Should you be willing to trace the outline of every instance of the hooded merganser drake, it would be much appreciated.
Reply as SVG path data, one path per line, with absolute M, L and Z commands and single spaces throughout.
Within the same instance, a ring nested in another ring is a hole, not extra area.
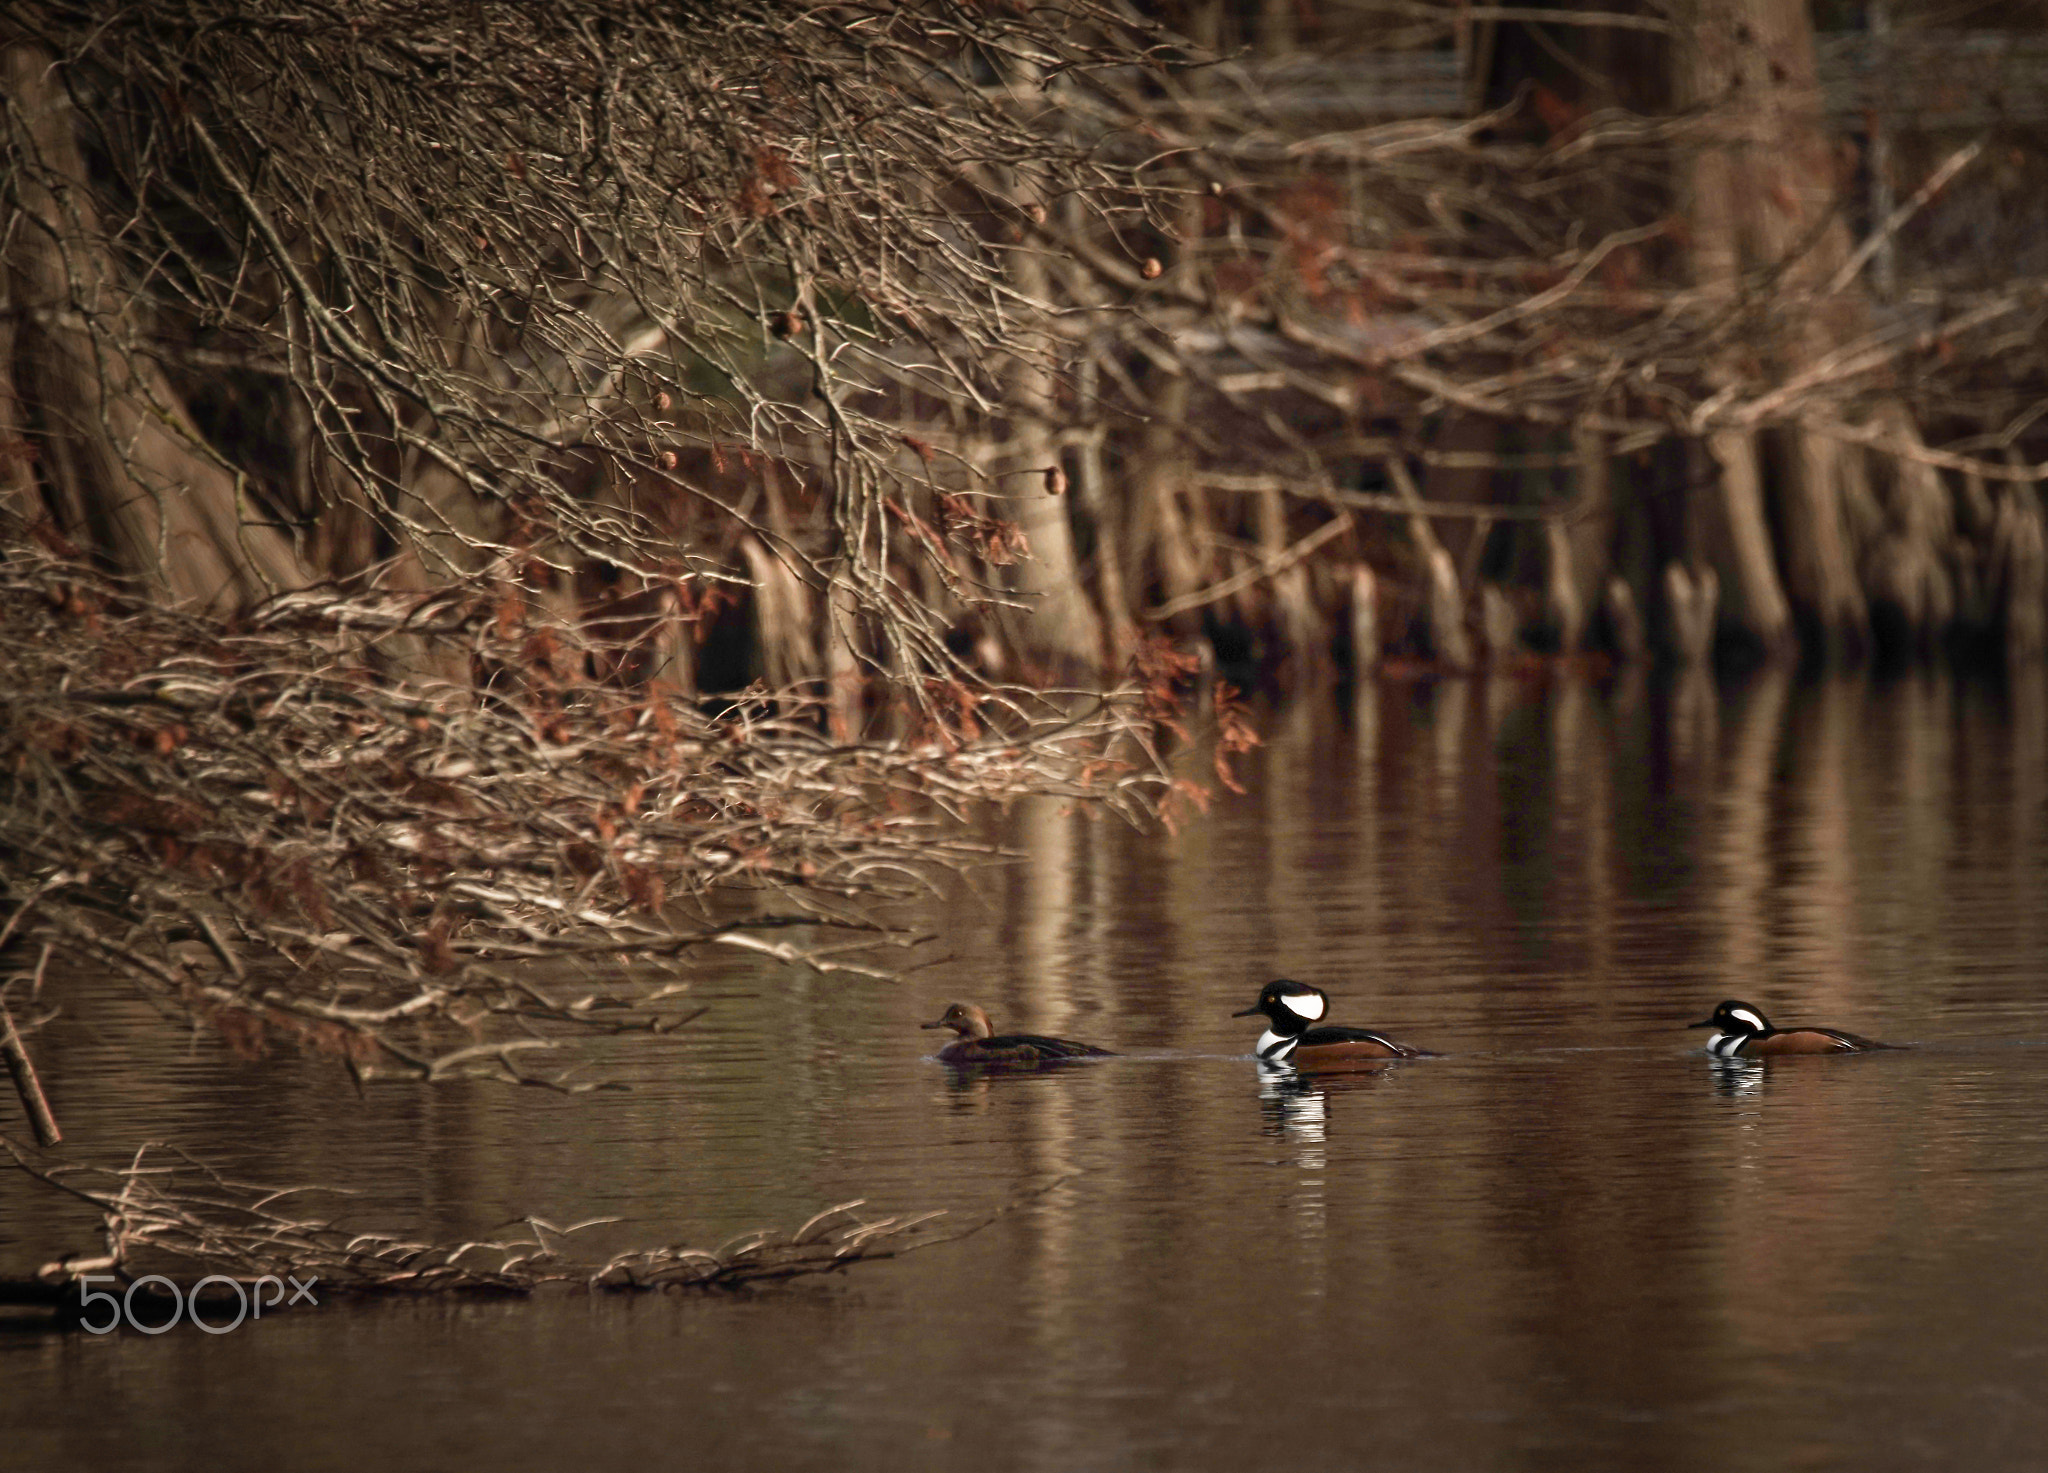
M 951 1064 L 1044 1064 L 1084 1058 L 1112 1057 L 1111 1051 L 1078 1042 L 1027 1034 L 996 1035 L 987 1014 L 978 1006 L 954 1002 L 938 1020 L 920 1025 L 922 1029 L 951 1028 L 958 1036 L 938 1052 L 939 1061 Z
M 1741 1056 L 1814 1055 L 1900 1048 L 1832 1028 L 1811 1027 L 1780 1030 L 1772 1026 L 1758 1008 L 1735 999 L 1720 1003 L 1709 1018 L 1687 1026 L 1719 1030 L 1706 1046 L 1709 1053 L 1720 1059 Z
M 1263 1015 L 1269 1024 L 1257 1043 L 1256 1054 L 1262 1061 L 1293 1064 L 1306 1070 L 1340 1061 L 1433 1057 L 1428 1051 L 1397 1043 L 1374 1031 L 1341 1026 L 1311 1027 L 1327 1013 L 1328 997 L 1319 989 L 1285 978 L 1267 983 L 1254 1004 L 1232 1016 Z

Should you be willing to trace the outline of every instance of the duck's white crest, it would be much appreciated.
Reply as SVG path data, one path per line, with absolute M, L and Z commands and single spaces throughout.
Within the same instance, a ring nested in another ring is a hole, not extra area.
M 1327 1004 L 1323 994 L 1315 990 L 1301 994 L 1283 994 L 1280 1000 L 1289 1010 L 1308 1021 L 1313 1022 L 1319 1020 L 1325 1013 Z

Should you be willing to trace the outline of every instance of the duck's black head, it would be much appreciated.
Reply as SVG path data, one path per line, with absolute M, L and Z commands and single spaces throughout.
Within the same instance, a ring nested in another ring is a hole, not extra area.
M 1772 1031 L 1771 1026 L 1759 1009 L 1747 1003 L 1731 999 L 1720 1003 L 1709 1018 L 1687 1026 L 1691 1028 L 1715 1028 L 1724 1033 L 1739 1034 L 1764 1034 Z
M 1264 1015 L 1276 1033 L 1287 1034 L 1299 1033 L 1324 1017 L 1327 1011 L 1327 996 L 1319 989 L 1288 979 L 1275 979 L 1262 989 L 1256 1002 L 1232 1016 Z

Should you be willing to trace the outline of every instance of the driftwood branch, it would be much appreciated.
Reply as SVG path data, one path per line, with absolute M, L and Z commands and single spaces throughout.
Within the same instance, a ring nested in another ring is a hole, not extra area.
M 0 1137 L 16 1169 L 40 1185 L 93 1207 L 103 1218 L 104 1251 L 54 1260 L 29 1284 L 0 1285 L 0 1301 L 61 1303 L 83 1273 L 111 1273 L 127 1281 L 155 1272 L 184 1288 L 215 1274 L 245 1284 L 266 1276 L 317 1280 L 319 1297 L 457 1292 L 526 1295 L 553 1285 L 597 1291 L 728 1288 L 822 1273 L 955 1239 L 1001 1214 L 995 1212 L 940 1232 L 944 1211 L 871 1215 L 862 1199 L 836 1204 L 791 1231 L 761 1228 L 709 1248 L 669 1245 L 582 1259 L 570 1251 L 578 1234 L 619 1220 L 601 1217 L 563 1226 L 530 1216 L 508 1225 L 518 1231 L 455 1243 L 437 1243 L 352 1227 L 313 1208 L 320 1200 L 347 1195 L 316 1187 L 261 1187 L 231 1180 L 170 1147 L 147 1146 L 123 1169 L 33 1164 L 5 1135 Z
M 39 1144 L 47 1150 L 61 1143 L 62 1135 L 14 1017 L 5 1000 L 4 988 L 0 988 L 0 1058 L 4 1060 L 17 1093 L 31 1122 Z

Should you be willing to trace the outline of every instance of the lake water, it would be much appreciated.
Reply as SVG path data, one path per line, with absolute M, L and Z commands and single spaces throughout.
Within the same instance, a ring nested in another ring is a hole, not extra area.
M 952 955 L 898 987 L 734 961 L 699 989 L 712 1012 L 673 1038 L 617 1045 L 606 1062 L 634 1088 L 572 1100 L 489 1085 L 352 1087 L 331 1063 L 238 1061 L 209 1036 L 174 1049 L 139 1005 L 53 1026 L 39 1046 L 72 1154 L 101 1161 L 140 1139 L 166 1139 L 251 1178 L 355 1187 L 350 1219 L 458 1238 L 521 1216 L 629 1215 L 624 1241 L 705 1243 L 861 1196 L 877 1211 L 1004 1212 L 970 1236 L 830 1278 L 733 1294 L 331 1304 L 220 1334 L 0 1335 L 0 1465 L 10 1469 L 641 1468 L 828 1469 L 2038 1469 L 2048 1454 L 2048 694 L 2039 671 L 1996 683 L 1931 674 L 1826 680 L 1392 683 L 1271 711 L 1242 795 L 1172 836 L 1032 806 L 997 830 L 1030 857 L 924 916 Z M 1264 1077 L 1247 1054 L 1258 1021 L 1229 1017 L 1277 974 L 1329 987 L 1334 1021 L 1373 1025 L 1444 1056 L 1320 1080 Z M 1050 1074 L 956 1080 L 917 1027 L 955 999 L 981 1002 L 1002 1026 L 1092 1040 L 1125 1056 Z M 1918 1047 L 1908 1052 L 1714 1066 L 1684 1028 L 1725 996 Z M 91 1221 L 0 1175 L 0 1271 L 96 1244 Z

